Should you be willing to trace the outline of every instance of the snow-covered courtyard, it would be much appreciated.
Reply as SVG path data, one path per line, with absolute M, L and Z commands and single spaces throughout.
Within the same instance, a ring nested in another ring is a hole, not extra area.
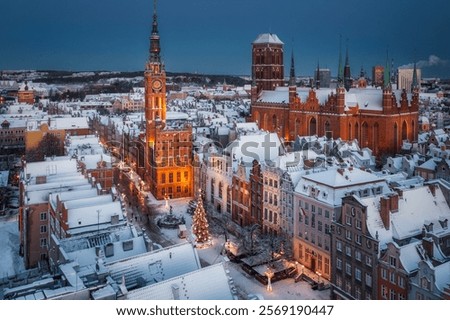
M 198 255 L 204 265 L 209 265 L 224 262 L 225 266 L 229 273 L 229 276 L 233 279 L 233 283 L 236 288 L 239 297 L 245 298 L 249 295 L 259 295 L 268 300 L 293 300 L 297 299 L 308 300 L 328 300 L 330 293 L 329 289 L 321 291 L 312 289 L 309 283 L 302 281 L 295 283 L 294 278 L 289 278 L 272 283 L 273 290 L 269 292 L 266 287 L 244 271 L 239 264 L 229 261 L 226 256 L 222 254 L 226 238 L 222 235 L 213 235 L 213 246 L 203 249 L 198 249 Z M 187 229 L 190 235 L 191 229 L 192 217 L 187 211 L 189 199 L 168 200 L 168 207 L 172 206 L 172 213 L 177 216 L 180 215 L 185 218 Z M 191 235 L 186 239 L 180 239 L 178 236 L 178 229 L 171 229 L 161 228 L 161 232 L 164 237 L 174 243 L 179 243 L 193 240 Z M 150 202 L 163 214 L 169 212 L 164 202 L 155 202 L 154 200 Z

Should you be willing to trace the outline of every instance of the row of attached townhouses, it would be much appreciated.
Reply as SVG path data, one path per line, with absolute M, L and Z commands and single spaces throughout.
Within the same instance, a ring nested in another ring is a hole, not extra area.
M 431 182 L 425 185 L 423 179 L 415 179 L 406 174 L 391 175 L 388 171 L 376 172 L 363 165 L 372 163 L 370 152 L 356 148 L 350 143 L 342 145 L 338 153 L 325 153 L 326 144 L 315 137 L 306 138 L 308 148 L 296 151 L 286 150 L 278 136 L 264 131 L 247 130 L 240 129 L 236 139 L 222 149 L 210 142 L 204 153 L 197 154 L 199 165 L 197 186 L 202 190 L 205 199 L 233 230 L 247 239 L 249 231 L 259 230 L 260 235 L 280 238 L 291 258 L 323 279 L 332 283 L 331 297 L 335 299 L 448 299 L 450 287 L 450 231 L 448 227 L 450 208 L 444 195 L 448 191 L 445 184 Z

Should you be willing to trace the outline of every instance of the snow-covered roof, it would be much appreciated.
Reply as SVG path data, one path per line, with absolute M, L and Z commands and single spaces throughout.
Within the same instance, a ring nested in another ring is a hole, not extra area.
M 434 233 L 449 232 L 448 230 L 441 230 L 439 220 L 446 218 L 450 220 L 450 209 L 440 188 L 436 184 L 435 197 L 427 186 L 404 190 L 403 196 L 399 197 L 398 204 L 398 212 L 390 212 L 390 226 L 389 230 L 385 229 L 384 225 L 381 218 L 379 208 L 380 196 L 359 199 L 363 204 L 367 206 L 367 222 L 368 230 L 374 238 L 377 233 L 381 249 L 385 247 L 387 243 L 391 242 L 395 239 L 405 239 L 413 237 L 420 234 L 425 223 L 434 222 Z
M 91 198 L 87 199 L 84 203 L 72 209 L 68 209 L 67 219 L 68 231 L 71 235 L 79 234 L 97 230 L 102 230 L 111 227 L 113 224 L 113 216 L 118 216 L 118 220 L 117 223 L 124 224 L 124 215 L 122 207 L 119 201 L 112 202 L 112 198 L 108 196 L 110 198 L 109 203 L 101 199 Z
M 380 182 L 385 180 L 381 179 L 371 173 L 355 168 L 351 169 L 333 169 L 312 174 L 308 175 L 304 177 L 305 180 L 312 181 L 317 183 L 335 188 L 341 188 L 361 184 L 366 184 Z
M 188 114 L 183 112 L 167 111 L 166 114 L 166 120 L 186 120 L 190 117 L 189 116 Z
M 447 262 L 435 267 L 435 283 L 439 290 L 443 293 L 444 289 L 448 288 L 450 284 L 450 261 L 447 261 Z
M 331 206 L 341 206 L 343 197 L 352 194 L 359 194 L 362 196 L 370 196 L 377 193 L 386 194 L 391 192 L 385 180 L 376 176 L 371 173 L 355 168 L 351 169 L 332 168 L 332 169 L 302 176 L 294 191 L 306 197 L 311 197 L 321 202 L 326 203 Z
M 257 123 L 255 122 L 245 122 L 243 123 L 236 123 L 236 130 L 239 132 L 255 132 L 259 131 L 259 128 Z
M 345 105 L 350 108 L 358 106 L 360 110 L 382 111 L 382 99 L 383 97 L 382 90 L 376 88 L 370 87 L 368 88 L 352 88 L 347 92 L 345 94 Z M 289 101 L 289 88 L 287 87 L 280 86 L 275 88 L 275 90 L 262 90 L 257 100 L 259 102 L 272 103 L 287 104 Z M 324 105 L 328 100 L 330 95 L 336 91 L 335 89 L 327 88 L 314 89 L 319 104 Z M 311 88 L 297 88 L 297 94 L 302 102 L 306 101 L 311 90 Z M 400 101 L 402 90 L 397 90 L 392 92 L 397 97 L 397 102 Z M 408 99 L 410 99 L 412 95 L 408 94 Z
M 63 205 L 66 210 L 88 207 L 94 205 L 106 204 L 112 202 L 112 198 L 111 195 L 105 194 L 107 195 L 98 195 L 94 197 L 81 197 L 83 198 L 78 197 L 75 199 L 63 201 Z
M 230 290 L 229 280 L 223 264 L 216 264 L 160 282 L 128 292 L 127 299 L 132 300 L 232 300 L 233 296 Z
M 284 43 L 280 40 L 276 34 L 270 33 L 259 34 L 258 37 L 254 40 L 253 44 L 263 44 L 267 43 L 274 44 L 278 44 L 283 45 Z
M 434 159 L 436 158 L 431 158 L 419 166 L 419 168 L 424 169 L 435 171 L 437 166 L 437 163 L 440 162 L 440 158 L 439 160 Z
M 9 171 L 0 171 L 0 187 L 6 187 L 8 184 L 9 175 Z
M 85 168 L 89 170 L 98 168 L 98 164 L 101 162 L 105 163 L 107 168 L 111 168 L 112 160 L 111 156 L 104 154 L 94 154 L 90 155 L 84 155 L 81 157 L 79 157 L 79 161 L 83 163 L 85 166 Z
M 257 99 L 258 102 L 271 103 L 288 104 L 289 102 L 289 94 L 287 89 L 289 88 L 285 87 L 278 87 L 274 90 L 262 90 Z
M 110 241 L 107 245 L 112 247 L 110 249 L 113 255 L 102 256 L 102 260 L 106 263 L 110 263 L 146 253 L 147 249 L 145 241 L 143 236 L 135 237 L 130 237 L 124 238 L 123 233 L 121 233 L 121 237 L 119 241 L 115 240 L 115 233 L 107 236 Z M 95 265 L 97 261 L 98 257 L 96 253 L 96 247 L 90 245 L 90 247 L 69 252 L 66 252 L 66 256 L 72 261 L 76 261 L 81 266 Z M 97 246 L 105 253 L 105 244 Z M 84 241 L 89 241 L 86 237 Z
M 125 285 L 128 290 L 136 288 L 140 282 L 145 282 L 146 285 L 156 283 L 194 271 L 201 268 L 200 262 L 196 250 L 191 243 L 184 243 L 168 247 L 108 264 L 104 264 L 111 276 L 117 283 L 122 283 L 122 275 L 125 279 Z
M 91 187 L 91 188 L 84 190 L 75 190 L 67 191 L 63 192 L 53 193 L 49 196 L 49 202 L 51 206 L 55 209 L 57 205 L 57 200 L 63 202 L 78 199 L 86 199 L 94 197 L 96 197 L 98 194 L 96 189 Z
M 237 162 L 242 162 L 251 164 L 255 158 L 260 164 L 268 160 L 272 160 L 279 156 L 280 151 L 281 141 L 276 133 L 259 132 L 254 134 L 248 134 L 240 135 L 238 139 L 235 140 L 226 147 L 226 151 L 228 152 L 233 160 L 233 169 L 236 169 Z
M 42 176 L 47 176 L 59 174 L 77 173 L 77 164 L 75 160 L 70 160 L 65 157 L 57 157 L 53 158 L 49 158 L 45 161 L 33 162 L 27 162 L 24 168 L 25 178 L 28 173 L 31 177 Z
M 402 265 L 405 270 L 409 273 L 410 273 L 418 269 L 418 264 L 421 259 L 417 246 L 421 243 L 418 239 L 417 241 L 412 241 L 411 243 L 401 246 L 398 248 L 399 252 L 399 258 Z
M 43 120 L 29 120 L 27 123 L 27 131 L 39 131 L 44 123 L 48 125 L 51 130 L 59 130 L 82 129 L 89 129 L 88 119 L 85 117 L 61 117 L 57 118 L 53 117 L 48 120 L 47 119 Z
M 79 174 L 78 177 L 66 177 L 64 180 L 63 178 L 59 181 L 49 183 L 30 185 L 26 187 L 25 200 L 24 198 L 25 205 L 28 205 L 48 202 L 49 194 L 53 192 L 71 191 L 78 190 L 84 190 L 91 189 L 92 187 L 86 178 Z

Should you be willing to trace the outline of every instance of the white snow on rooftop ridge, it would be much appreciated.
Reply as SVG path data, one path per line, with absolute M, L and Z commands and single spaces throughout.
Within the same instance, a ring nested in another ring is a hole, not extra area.
M 68 200 L 64 201 L 64 207 L 69 210 L 74 209 L 93 206 L 93 205 L 97 206 L 98 205 L 111 203 L 112 199 L 111 195 L 107 194 L 105 195 L 100 195 L 93 197 L 89 197 L 77 198 L 70 200 Z
M 304 177 L 304 179 L 316 182 L 325 185 L 336 188 L 340 188 L 353 185 L 360 184 L 366 184 L 384 181 L 371 173 L 361 170 L 357 168 L 349 169 L 337 169 L 333 168 L 333 169 L 316 173 L 311 174 Z
M 253 43 L 254 44 L 261 44 L 268 43 L 275 44 L 279 44 L 283 45 L 284 43 L 280 40 L 276 34 L 268 33 L 263 33 L 265 34 L 260 34 Z

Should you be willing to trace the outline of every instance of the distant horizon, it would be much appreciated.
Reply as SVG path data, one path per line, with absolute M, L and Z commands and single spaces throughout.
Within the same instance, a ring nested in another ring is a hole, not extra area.
M 141 70 L 120 71 L 116 70 L 74 70 L 52 69 L 54 70 L 38 69 L 10 69 L 8 70 L 0 70 L 0 72 L 54 72 L 60 72 L 83 73 L 93 72 L 120 73 L 137 73 L 142 72 L 143 74 L 145 69 Z M 194 72 L 172 71 L 166 70 L 166 73 L 181 74 L 188 74 L 204 76 L 219 76 L 240 77 L 244 77 L 249 78 L 252 76 L 249 74 L 236 74 L 214 73 L 204 73 Z M 429 79 L 450 80 L 450 75 L 447 77 L 440 77 L 430 76 L 422 77 L 422 79 Z M 296 75 L 296 78 L 309 78 L 314 77 L 314 74 L 310 75 Z M 330 75 L 332 80 L 336 80 L 337 76 Z M 284 79 L 287 81 L 289 77 L 285 74 Z M 368 74 L 368 78 L 372 79 L 371 78 L 370 74 Z M 357 79 L 354 76 L 353 79 Z
M 450 2 L 446 0 L 434 0 L 432 4 L 425 5 L 418 1 L 397 1 L 381 0 L 369 3 L 353 0 L 334 2 L 323 0 L 284 1 L 282 5 L 271 0 L 232 0 L 225 2 L 206 0 L 187 1 L 183 0 L 158 1 L 157 11 L 162 50 L 161 54 L 167 70 L 185 70 L 172 72 L 180 73 L 245 75 L 251 73 L 251 44 L 261 33 L 275 33 L 284 43 L 284 55 L 285 75 L 289 73 L 291 52 L 295 59 L 296 74 L 312 75 L 318 64 L 331 70 L 332 76 L 336 76 L 340 49 L 344 61 L 347 48 L 353 77 L 357 78 L 362 67 L 370 76 L 374 65 L 386 65 L 386 55 L 393 59 L 394 69 L 417 62 L 423 65 L 422 77 L 450 78 L 450 44 L 444 40 L 450 32 L 447 13 L 450 9 Z M 0 29 L 5 30 L 2 40 L 5 45 L 0 48 L 0 70 L 70 70 L 74 72 L 89 70 L 108 70 L 120 72 L 131 72 L 144 69 L 148 57 L 149 41 L 153 11 L 153 0 L 135 0 L 131 3 L 118 0 L 99 0 L 94 2 L 87 0 L 68 1 L 50 0 L 39 2 L 28 0 L 6 1 L 2 8 L 5 13 L 0 22 Z

